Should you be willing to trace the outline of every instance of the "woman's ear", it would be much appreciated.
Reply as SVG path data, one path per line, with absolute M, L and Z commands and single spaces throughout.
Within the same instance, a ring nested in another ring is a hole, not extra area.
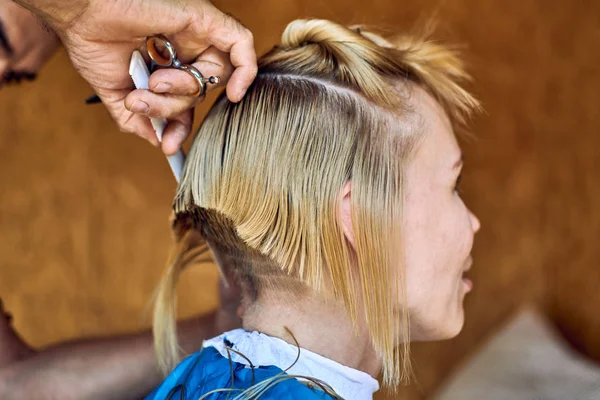
M 344 186 L 340 194 L 341 199 L 341 221 L 343 232 L 345 237 L 354 249 L 356 249 L 354 232 L 352 227 L 351 206 L 351 183 L 349 180 Z

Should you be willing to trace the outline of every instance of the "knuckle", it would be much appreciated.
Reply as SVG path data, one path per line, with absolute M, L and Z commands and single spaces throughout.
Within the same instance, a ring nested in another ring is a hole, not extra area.
M 134 134 L 136 133 L 133 128 L 128 125 L 118 124 L 120 132 L 128 134 Z
M 254 65 L 250 67 L 249 73 L 254 79 L 257 76 L 258 72 L 258 67 L 255 65 Z
M 120 117 L 116 119 L 117 125 L 120 131 L 120 132 L 128 134 L 136 134 L 135 130 L 132 125 L 131 120 L 133 114 L 129 113 L 122 113 Z
M 160 105 L 150 104 L 149 107 L 147 114 L 149 117 L 160 118 L 165 118 L 169 117 L 168 112 L 168 107 L 167 107 Z
M 149 115 L 153 117 L 164 118 L 172 118 L 177 115 L 189 108 L 193 106 L 194 98 L 190 97 L 191 98 L 179 101 L 172 99 L 163 104 L 157 105 L 154 107 L 151 106 L 150 110 Z
M 251 43 L 254 43 L 254 36 L 252 32 L 248 29 L 244 27 L 243 30 L 242 34 L 245 39 Z

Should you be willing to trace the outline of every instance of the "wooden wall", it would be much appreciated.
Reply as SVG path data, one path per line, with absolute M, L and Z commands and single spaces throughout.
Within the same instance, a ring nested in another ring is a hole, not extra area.
M 369 23 L 401 31 L 434 14 L 439 18 L 438 37 L 462 44 L 476 83 L 474 89 L 487 111 L 472 124 L 478 139 L 463 144 L 466 155 L 465 199 L 484 224 L 475 245 L 474 292 L 466 298 L 466 329 L 453 341 L 413 345 L 418 382 L 402 390 L 398 398 L 419 399 L 431 395 L 453 367 L 465 359 L 521 303 L 532 300 L 540 303 L 575 347 L 600 362 L 600 265 L 600 146 L 598 105 L 600 101 L 600 3 L 592 1 L 507 0 L 502 2 L 470 0 L 423 1 L 273 0 L 217 0 L 216 5 L 238 17 L 254 32 L 259 53 L 276 43 L 286 23 L 298 17 L 324 17 L 347 23 Z M 133 331 L 149 325 L 144 309 L 160 273 L 170 245 L 168 222 L 169 208 L 175 184 L 162 153 L 133 136 L 119 133 L 101 106 L 85 106 L 82 100 L 93 93 L 72 69 L 62 50 L 49 64 L 35 83 L 0 89 L 0 295 L 15 318 L 16 327 L 32 345 L 40 346 L 75 337 Z M 181 315 L 186 316 L 215 307 L 216 269 L 190 271 L 181 288 Z M 200 118 L 207 104 L 197 110 Z

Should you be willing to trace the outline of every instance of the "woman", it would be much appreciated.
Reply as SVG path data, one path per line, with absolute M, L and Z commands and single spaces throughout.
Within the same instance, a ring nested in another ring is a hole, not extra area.
M 463 300 L 472 283 L 462 275 L 471 267 L 471 248 L 480 224 L 457 194 L 463 159 L 452 128 L 462 125 L 479 103 L 459 85 L 467 77 L 455 53 L 444 47 L 418 38 L 402 37 L 388 41 L 374 34 L 322 20 L 293 21 L 283 33 L 282 44 L 260 58 L 258 76 L 242 101 L 235 105 L 222 96 L 217 100 L 195 138 L 174 203 L 174 230 L 178 245 L 170 267 L 160 287 L 155 314 L 155 337 L 159 359 L 167 371 L 179 360 L 174 329 L 174 289 L 179 273 L 208 249 L 225 275 L 232 276 L 242 289 L 244 309 L 243 327 L 204 342 L 202 351 L 184 360 L 149 398 L 280 398 L 289 399 L 324 398 L 367 399 L 380 387 L 374 378 L 383 370 L 383 385 L 392 388 L 410 377 L 409 341 L 448 339 L 458 334 L 463 324 Z

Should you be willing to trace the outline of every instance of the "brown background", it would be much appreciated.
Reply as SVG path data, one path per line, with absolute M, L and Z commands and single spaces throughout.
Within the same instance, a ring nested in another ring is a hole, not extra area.
M 423 1 L 274 0 L 216 2 L 220 8 L 238 17 L 254 32 L 259 53 L 276 43 L 286 23 L 297 17 L 324 17 L 347 23 L 369 23 L 401 31 L 436 13 L 440 21 L 437 37 L 466 45 L 464 50 L 476 83 L 474 89 L 488 111 L 472 124 L 478 139 L 464 145 L 467 161 L 464 198 L 484 224 L 475 246 L 474 291 L 466 300 L 467 321 L 463 332 L 453 341 L 413 345 L 418 382 L 403 390 L 401 398 L 416 399 L 432 394 L 454 366 L 467 359 L 518 305 L 530 299 L 541 304 L 575 348 L 600 361 L 600 269 L 597 262 L 600 257 L 600 148 L 598 104 L 600 100 L 600 1 L 509 0 L 500 2 L 473 0 Z M 82 101 L 92 92 L 72 69 L 62 50 L 48 65 L 37 82 L 0 90 L 0 294 L 14 316 L 17 328 L 32 345 L 39 346 L 70 338 L 133 331 L 149 325 L 144 309 L 163 266 L 170 243 L 168 223 L 169 207 L 175 184 L 162 153 L 134 137 L 119 133 L 101 106 L 85 106 Z M 215 307 L 215 269 L 190 271 L 180 288 L 182 317 Z

